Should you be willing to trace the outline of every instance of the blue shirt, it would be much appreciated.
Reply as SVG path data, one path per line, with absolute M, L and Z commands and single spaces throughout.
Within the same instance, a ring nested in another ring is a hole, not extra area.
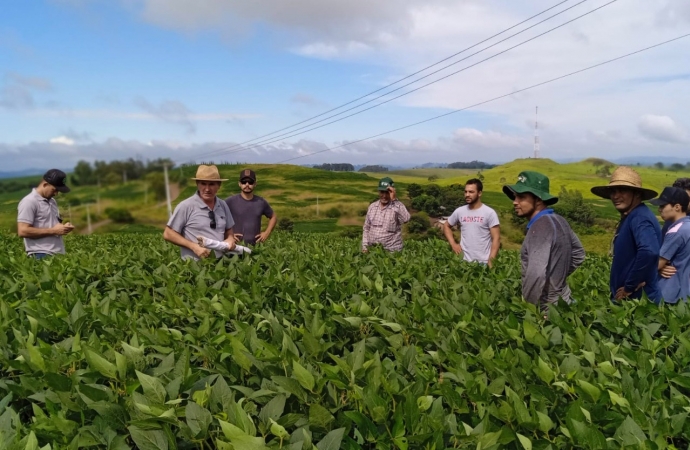
M 686 301 L 690 293 L 690 218 L 685 217 L 669 225 L 667 233 L 663 236 L 663 243 L 660 252 L 660 257 L 670 261 L 670 264 L 676 268 L 677 272 L 670 278 L 666 278 L 660 277 L 659 284 L 662 294 L 663 299 L 668 303 L 677 303 L 679 299 Z
M 619 288 L 624 287 L 627 292 L 631 292 L 630 298 L 641 298 L 643 290 L 649 299 L 657 303 L 661 300 L 661 292 L 658 285 L 658 261 L 662 238 L 659 224 L 654 214 L 645 204 L 641 203 L 631 211 L 621 221 L 616 232 L 613 245 L 613 258 L 610 279 L 610 288 L 613 297 Z M 642 283 L 646 283 L 644 287 L 637 291 L 637 287 Z

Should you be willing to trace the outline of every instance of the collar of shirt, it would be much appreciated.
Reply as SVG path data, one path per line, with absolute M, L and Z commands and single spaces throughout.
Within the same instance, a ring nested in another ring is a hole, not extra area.
M 389 201 L 389 203 L 383 206 L 379 200 L 379 206 L 378 204 L 379 209 L 385 209 L 389 207 L 392 207 L 395 202 L 396 201 Z
M 211 208 L 205 203 L 201 197 L 199 192 L 197 191 L 194 197 L 198 207 L 202 209 L 205 208 L 209 210 L 211 210 Z M 213 210 L 218 209 L 219 205 L 219 202 L 222 201 L 217 195 L 215 198 Z
M 554 213 L 554 210 L 550 208 L 541 211 L 530 220 L 527 225 L 527 229 L 529 229 L 533 224 L 536 220 L 545 215 L 552 214 Z
M 32 191 L 32 195 L 37 199 L 41 201 L 50 202 L 50 199 L 48 199 L 42 196 L 37 192 L 36 188 L 33 188 Z

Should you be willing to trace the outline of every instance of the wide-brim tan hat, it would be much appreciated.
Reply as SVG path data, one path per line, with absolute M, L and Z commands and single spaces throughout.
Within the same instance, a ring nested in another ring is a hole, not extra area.
M 226 181 L 229 179 L 222 179 L 216 166 L 214 165 L 200 165 L 197 170 L 196 175 L 192 180 L 201 181 Z
M 597 186 L 590 189 L 593 194 L 603 198 L 609 199 L 614 188 L 629 188 L 641 192 L 643 201 L 650 200 L 658 196 L 657 192 L 651 189 L 643 188 L 642 185 L 641 178 L 637 171 L 627 166 L 621 166 L 616 168 L 611 176 L 609 184 L 606 186 Z

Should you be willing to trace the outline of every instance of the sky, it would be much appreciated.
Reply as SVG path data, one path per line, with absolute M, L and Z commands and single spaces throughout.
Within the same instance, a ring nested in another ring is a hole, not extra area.
M 399 165 L 478 160 L 497 163 L 533 155 L 535 109 L 538 105 L 541 156 L 559 160 L 653 156 L 690 159 L 690 37 L 535 88 L 513 93 L 534 85 L 690 33 L 690 2 L 686 0 L 424 0 L 251 0 L 38 0 L 4 2 L 0 25 L 0 172 L 73 166 L 79 161 L 168 157 L 177 163 L 212 162 L 320 164 L 326 162 Z M 386 86 L 469 47 L 473 48 L 391 87 Z M 547 12 L 496 37 L 489 38 L 551 7 Z M 457 110 L 462 110 L 406 129 L 391 131 Z M 385 104 L 329 124 L 335 120 L 388 100 Z M 323 114 L 381 88 L 378 93 Z M 436 69 L 440 72 L 416 82 Z M 395 88 L 401 89 L 373 101 Z

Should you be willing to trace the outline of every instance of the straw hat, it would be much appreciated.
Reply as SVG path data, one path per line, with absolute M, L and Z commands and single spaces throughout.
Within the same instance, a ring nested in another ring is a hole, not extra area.
M 226 181 L 229 179 L 222 179 L 216 166 L 214 165 L 200 165 L 197 170 L 196 177 L 192 178 L 192 180 L 201 181 L 216 181 L 220 182 L 222 181 Z
M 621 166 L 616 168 L 611 176 L 609 184 L 606 186 L 597 186 L 590 189 L 593 194 L 603 198 L 610 199 L 610 196 L 613 189 L 617 187 L 622 187 L 631 189 L 642 193 L 642 201 L 650 200 L 658 196 L 658 193 L 654 190 L 643 188 L 640 175 L 632 168 L 625 166 Z

